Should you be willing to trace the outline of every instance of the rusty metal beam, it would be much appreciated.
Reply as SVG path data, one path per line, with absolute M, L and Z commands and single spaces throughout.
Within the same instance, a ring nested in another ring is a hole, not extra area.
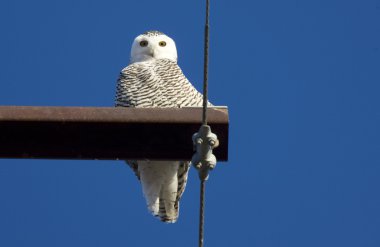
M 193 152 L 191 135 L 199 130 L 202 114 L 201 108 L 125 108 L 101 107 L 43 107 L 21 106 L 0 106 L 0 158 L 29 158 L 64 159 L 100 159 L 104 160 L 129 159 L 187 160 L 191 160 Z M 228 157 L 228 109 L 224 108 L 210 108 L 208 114 L 208 121 L 213 131 L 217 134 L 221 144 L 214 152 L 219 161 L 226 161 Z

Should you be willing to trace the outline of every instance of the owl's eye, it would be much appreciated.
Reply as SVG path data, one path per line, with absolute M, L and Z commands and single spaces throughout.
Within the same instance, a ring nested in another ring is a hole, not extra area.
M 166 42 L 164 41 L 160 41 L 159 44 L 159 46 L 164 47 L 166 46 Z
M 148 45 L 148 41 L 144 41 L 146 40 L 142 41 L 139 43 L 141 47 L 146 47 Z

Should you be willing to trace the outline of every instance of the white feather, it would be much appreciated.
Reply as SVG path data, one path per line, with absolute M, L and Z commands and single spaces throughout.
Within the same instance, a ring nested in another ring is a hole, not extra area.
M 177 194 L 178 185 L 177 174 L 179 165 L 179 161 L 138 161 L 138 170 L 143 190 L 144 195 L 149 209 L 153 215 L 158 216 L 159 214 L 159 200 L 160 198 L 164 200 L 166 210 L 168 217 L 175 215 L 174 204 L 176 200 Z

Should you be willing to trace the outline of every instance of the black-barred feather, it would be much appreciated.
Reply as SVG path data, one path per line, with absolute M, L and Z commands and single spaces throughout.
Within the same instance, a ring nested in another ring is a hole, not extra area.
M 190 162 L 181 162 L 179 166 L 178 173 L 177 172 L 178 186 L 177 195 L 176 200 L 174 206 L 176 213 L 176 218 L 178 218 L 179 214 L 179 203 L 185 189 L 187 181 L 188 173 L 190 166 Z M 159 208 L 159 212 L 158 217 L 160 217 L 161 221 L 168 222 L 174 220 L 168 217 L 167 218 L 165 205 L 162 199 L 160 199 L 159 204 L 160 202 Z
M 203 97 L 185 77 L 177 63 L 168 59 L 158 59 L 153 61 L 134 63 L 123 69 L 118 80 L 116 98 L 116 106 L 133 107 L 178 107 L 193 106 L 202 107 Z

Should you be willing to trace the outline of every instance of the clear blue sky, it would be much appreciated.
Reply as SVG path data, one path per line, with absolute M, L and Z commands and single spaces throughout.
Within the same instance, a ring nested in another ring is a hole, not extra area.
M 217 105 L 228 105 L 230 110 L 230 162 L 220 164 L 211 175 L 207 188 L 205 246 L 287 246 L 291 247 L 320 246 L 380 246 L 380 96 L 380 0 L 347 1 L 339 0 L 304 1 L 292 0 L 225 1 L 211 1 L 210 100 Z M 167 0 L 158 1 L 34 0 L 6 0 L 0 2 L 0 105 L 113 106 L 116 79 L 120 70 L 128 64 L 130 45 L 135 36 L 147 30 L 156 29 L 167 33 L 177 42 L 180 66 L 197 88 L 201 90 L 202 76 L 204 1 L 189 1 Z M 49 247 L 54 246 L 196 246 L 198 221 L 198 177 L 193 169 L 182 203 L 179 222 L 173 225 L 162 224 L 147 213 L 140 186 L 130 169 L 121 162 L 110 161 L 0 160 L 0 246 L 14 247 L 29 246 Z

